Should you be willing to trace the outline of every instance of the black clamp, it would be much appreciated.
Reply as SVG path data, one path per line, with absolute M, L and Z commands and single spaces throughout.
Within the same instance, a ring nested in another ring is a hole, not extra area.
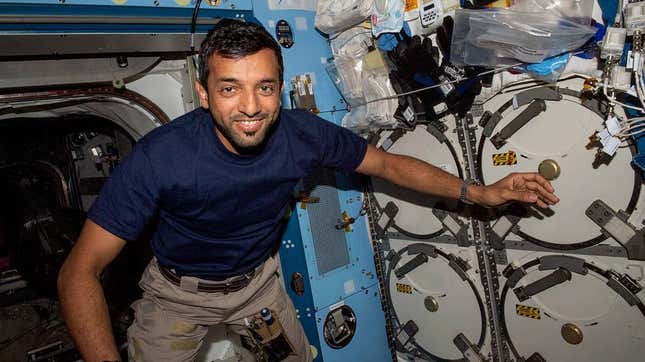
M 525 286 L 518 287 L 513 290 L 520 302 L 522 302 L 528 299 L 532 296 L 542 292 L 555 286 L 571 280 L 572 276 L 571 272 L 564 268 L 559 268 L 552 273 Z
M 449 254 L 448 257 L 449 262 L 448 264 L 460 277 L 464 281 L 468 280 L 468 275 L 467 277 L 466 271 L 470 269 L 471 267 L 466 260 L 456 256 L 453 254 Z
M 509 264 L 502 273 L 507 279 L 507 283 L 511 289 L 519 282 L 520 278 L 521 279 L 527 274 L 522 266 L 516 266 L 512 264 Z
M 460 352 L 463 354 L 464 358 L 463 360 L 469 362 L 482 362 L 487 361 L 480 353 L 476 345 L 473 344 L 463 333 L 459 333 L 453 340 L 453 342 Z
M 394 217 L 398 214 L 399 208 L 393 203 L 395 202 L 389 201 L 386 205 L 378 219 L 376 224 L 380 230 L 379 234 L 381 237 L 385 235 L 387 230 L 392 224 L 394 221 Z
M 546 103 L 540 99 L 536 99 L 525 109 L 501 130 L 490 139 L 495 148 L 499 149 L 506 144 L 506 141 L 531 120 L 546 110 Z
M 618 294 L 625 299 L 626 302 L 631 306 L 637 305 L 641 303 L 640 299 L 636 296 L 643 288 L 640 284 L 628 275 L 626 274 L 621 274 L 613 270 L 609 270 L 608 273 L 609 277 L 608 278 L 607 285 Z
M 448 231 L 453 234 L 457 241 L 457 246 L 467 247 L 472 245 L 471 241 L 468 237 L 468 225 L 463 222 L 453 213 L 437 208 L 433 208 L 432 212 Z
M 402 266 L 394 271 L 395 274 L 398 279 L 402 279 L 405 275 L 428 261 L 428 256 L 423 253 L 419 253 L 413 258 Z

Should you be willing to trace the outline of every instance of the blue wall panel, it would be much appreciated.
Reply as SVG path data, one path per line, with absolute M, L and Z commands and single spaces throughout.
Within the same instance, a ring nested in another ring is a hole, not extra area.
M 293 213 L 290 218 L 287 225 L 280 250 L 280 254 L 283 274 L 286 285 L 287 293 L 293 302 L 296 309 L 298 317 L 301 322 L 310 343 L 319 351 L 321 347 L 316 326 L 311 282 L 306 261 L 303 257 L 304 253 L 304 247 L 302 240 L 297 214 Z M 296 272 L 302 275 L 304 282 L 304 293 L 301 295 L 297 295 L 290 286 L 291 277 Z M 315 361 L 321 361 L 321 358 L 316 358 Z
M 280 251 L 285 275 L 289 275 L 295 266 L 301 267 L 304 262 L 308 271 L 308 281 L 311 287 L 311 296 L 292 297 L 309 338 L 322 355 L 323 361 L 347 361 L 351 360 L 392 361 L 385 333 L 385 321 L 381 306 L 372 248 L 370 244 L 365 218 L 361 216 L 352 226 L 352 232 L 333 231 L 333 225 L 329 225 L 331 232 L 341 233 L 345 240 L 350 260 L 349 264 L 321 274 L 318 270 L 311 227 L 312 221 L 308 211 L 313 205 L 303 210 L 298 203 L 284 238 L 292 244 L 283 244 Z M 314 28 L 314 12 L 301 10 L 275 11 L 270 10 L 267 1 L 255 1 L 253 5 L 255 18 L 270 31 L 274 32 L 275 24 L 280 20 L 286 20 L 294 30 L 294 45 L 288 49 L 283 48 L 285 67 L 285 88 L 289 91 L 291 78 L 304 73 L 313 74 L 314 80 L 313 88 L 319 116 L 339 125 L 346 110 L 345 103 L 324 69 L 324 63 L 332 54 L 326 38 Z M 332 349 L 322 339 L 322 325 L 330 307 L 343 303 L 351 306 L 359 316 L 356 334 L 349 346 L 339 349 Z M 340 219 L 343 210 L 353 218 L 358 215 L 362 205 L 362 199 L 357 175 L 336 174 L 336 182 L 339 189 L 337 193 L 340 210 L 336 211 Z M 317 334 L 311 331 L 309 321 L 312 306 L 316 317 Z M 289 105 L 289 100 L 284 93 L 282 105 Z M 314 338 L 319 340 L 313 343 Z
M 356 315 L 356 334 L 349 344 L 343 348 L 339 349 L 333 349 L 323 342 L 321 353 L 325 362 L 370 361 L 368 362 L 392 361 L 392 356 L 389 349 L 385 332 L 385 320 L 383 314 L 374 312 L 381 310 L 380 295 L 377 284 L 344 300 L 343 304 L 350 307 Z M 322 335 L 324 322 L 330 310 L 328 307 L 316 313 L 316 318 L 318 333 Z

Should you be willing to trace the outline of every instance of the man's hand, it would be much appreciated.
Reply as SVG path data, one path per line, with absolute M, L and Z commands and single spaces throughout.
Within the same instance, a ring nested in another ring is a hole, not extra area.
M 559 202 L 559 198 L 555 196 L 554 190 L 549 181 L 537 173 L 512 173 L 493 184 L 485 186 L 477 186 L 473 185 L 468 188 L 467 199 L 483 206 L 490 207 L 499 206 L 509 202 L 516 201 L 525 203 L 534 204 L 541 208 L 546 208 Z

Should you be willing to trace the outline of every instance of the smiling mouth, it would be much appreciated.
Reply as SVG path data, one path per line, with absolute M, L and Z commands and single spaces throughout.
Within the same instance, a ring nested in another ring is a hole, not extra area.
M 237 127 L 241 129 L 244 133 L 255 133 L 261 128 L 263 120 L 261 119 L 257 119 L 259 120 L 242 120 L 236 121 L 234 122 Z

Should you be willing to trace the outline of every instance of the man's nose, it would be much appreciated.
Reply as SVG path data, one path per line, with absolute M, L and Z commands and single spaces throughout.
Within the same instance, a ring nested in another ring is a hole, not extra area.
M 252 117 L 256 115 L 260 112 L 260 107 L 259 103 L 258 96 L 255 92 L 245 91 L 240 100 L 238 106 L 239 111 L 247 116 Z

